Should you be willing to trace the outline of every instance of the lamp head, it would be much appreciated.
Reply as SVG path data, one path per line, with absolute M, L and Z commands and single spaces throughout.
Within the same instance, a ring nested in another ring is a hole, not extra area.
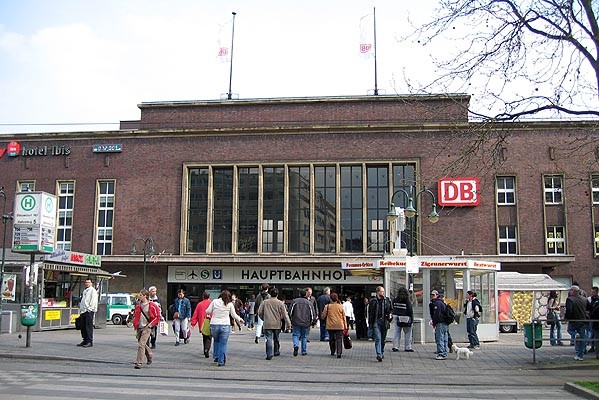
M 410 197 L 408 200 L 408 205 L 406 209 L 404 211 L 405 216 L 408 218 L 413 218 L 417 213 L 417 212 L 413 205 L 413 199 Z
M 135 243 L 135 241 L 132 245 L 131 249 L 130 250 L 130 254 L 136 255 L 135 254 L 137 253 Z
M 440 217 L 436 210 L 436 204 L 433 204 L 431 214 L 430 212 L 427 218 L 431 223 L 435 223 L 439 221 Z
M 399 216 L 393 203 L 391 203 L 390 209 L 386 217 L 389 222 L 392 222 L 398 219 Z
M 153 240 L 150 237 L 150 243 L 149 243 L 150 245 L 148 250 L 148 254 L 153 255 L 155 251 Z

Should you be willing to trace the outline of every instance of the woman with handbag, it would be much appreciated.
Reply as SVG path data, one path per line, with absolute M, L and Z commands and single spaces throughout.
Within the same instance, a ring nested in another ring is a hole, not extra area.
M 203 296 L 203 300 L 197 304 L 193 315 L 191 321 L 191 326 L 194 327 L 197 323 L 199 329 L 202 334 L 203 340 L 203 351 L 205 358 L 209 358 L 209 354 L 212 342 L 212 337 L 210 331 L 210 317 L 206 313 L 206 311 L 210 304 L 211 304 L 209 291 L 204 291 Z
M 347 320 L 337 293 L 332 293 L 330 296 L 331 302 L 325 306 L 322 313 L 322 317 L 326 322 L 326 327 L 329 333 L 329 345 L 332 356 L 337 355 L 337 358 L 341 358 L 343 347 L 343 332 L 348 329 Z
M 557 291 L 550 291 L 547 307 L 547 323 L 550 328 L 550 345 L 554 346 L 556 345 L 563 346 L 562 337 L 560 315 L 560 306 Z
M 223 290 L 218 298 L 212 301 L 205 312 L 211 316 L 210 324 L 211 334 L 214 339 L 214 350 L 213 354 L 215 363 L 216 361 L 219 367 L 225 366 L 226 360 L 226 355 L 228 339 L 231 331 L 230 317 L 241 324 L 244 324 L 243 319 L 236 314 L 234 306 L 230 292 L 227 290 Z
M 135 369 L 140 369 L 145 355 L 148 365 L 152 364 L 153 355 L 148 342 L 153 327 L 157 325 L 160 321 L 161 317 L 160 309 L 157 304 L 149 300 L 149 291 L 143 288 L 140 292 L 135 308 L 133 324 L 138 342 L 138 348 Z

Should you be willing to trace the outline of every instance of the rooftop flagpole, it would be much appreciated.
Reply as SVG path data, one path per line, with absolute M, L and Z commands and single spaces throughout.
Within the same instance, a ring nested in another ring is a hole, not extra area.
M 234 32 L 235 24 L 235 20 L 236 12 L 232 12 L 233 17 L 232 22 L 232 28 L 231 43 L 230 64 L 229 88 L 227 95 L 228 100 L 232 99 L 232 82 L 233 60 Z
M 377 64 L 377 52 L 376 31 L 376 7 L 373 7 L 373 13 L 374 35 L 374 76 L 375 80 L 374 87 L 374 95 L 378 95 L 378 85 Z

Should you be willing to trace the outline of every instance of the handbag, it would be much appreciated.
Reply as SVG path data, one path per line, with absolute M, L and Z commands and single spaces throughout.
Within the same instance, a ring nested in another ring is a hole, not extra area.
M 79 315 L 74 321 L 75 325 L 75 329 L 77 330 L 81 330 L 82 328 L 82 323 L 81 318 Z
M 169 331 L 167 322 L 163 320 L 161 320 L 158 325 L 158 331 L 160 335 L 164 336 L 168 336 L 168 331 Z
M 547 323 L 551 323 L 549 324 L 555 323 L 556 318 L 556 314 L 555 311 L 548 311 L 547 314 Z
M 200 330 L 203 335 L 206 336 L 211 336 L 210 321 L 210 319 L 206 317 L 204 319 Z
M 344 349 L 351 349 L 353 346 L 353 344 L 348 332 L 344 331 L 343 338 L 343 343 Z

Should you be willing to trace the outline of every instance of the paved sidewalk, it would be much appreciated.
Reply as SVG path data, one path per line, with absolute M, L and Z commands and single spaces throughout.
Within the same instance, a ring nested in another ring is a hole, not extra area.
M 354 341 L 354 348 L 344 351 L 342 358 L 331 357 L 327 343 L 318 341 L 318 332 L 312 331 L 307 356 L 292 357 L 291 334 L 281 334 L 281 356 L 265 361 L 265 346 L 262 339 L 259 344 L 254 344 L 254 332 L 244 329 L 231 335 L 229 342 L 225 379 L 254 379 L 264 381 L 266 377 L 276 381 L 321 382 L 325 379 L 340 383 L 347 382 L 348 376 L 355 382 L 389 384 L 408 383 L 412 385 L 460 385 L 464 369 L 476 370 L 476 385 L 519 385 L 523 387 L 551 385 L 561 387 L 568 381 L 597 379 L 599 362 L 592 353 L 583 361 L 574 361 L 574 348 L 569 346 L 553 347 L 545 343 L 537 352 L 537 363 L 532 363 L 532 350 L 525 348 L 522 334 L 502 334 L 498 342 L 486 343 L 468 360 L 456 360 L 452 353 L 446 361 L 434 360 L 435 343 L 414 346 L 414 352 L 392 352 L 390 342 L 386 346 L 385 358 L 382 363 L 376 362 L 373 341 Z M 25 332 L 20 339 L 18 334 L 0 334 L 0 357 L 24 360 L 60 360 L 70 363 L 84 361 L 82 368 L 115 368 L 135 374 L 133 367 L 137 345 L 132 329 L 109 324 L 106 329 L 95 329 L 94 348 L 82 348 L 76 346 L 81 340 L 79 331 L 71 330 L 32 332 L 31 347 L 25 348 Z M 154 363 L 141 369 L 145 376 L 222 379 L 222 368 L 215 368 L 212 359 L 203 358 L 201 338 L 196 326 L 189 344 L 175 347 L 173 336 L 159 337 L 154 355 Z M 323 377 L 323 370 L 340 372 Z M 0 363 L 0 370 L 7 368 L 8 363 Z M 431 370 L 438 381 L 431 379 Z M 89 365 L 104 365 L 95 367 Z

